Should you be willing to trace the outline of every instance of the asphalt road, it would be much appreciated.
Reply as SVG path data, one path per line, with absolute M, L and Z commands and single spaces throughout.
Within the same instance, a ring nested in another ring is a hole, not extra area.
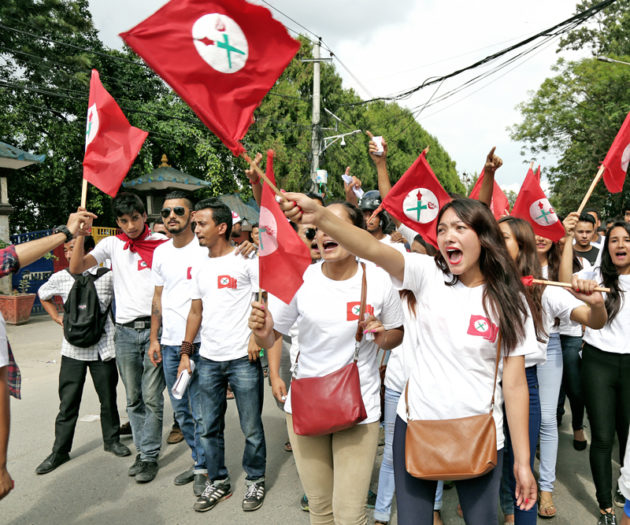
M 234 403 L 230 402 L 226 418 L 226 458 L 235 494 L 207 513 L 196 513 L 191 509 L 195 500 L 191 485 L 177 487 L 172 483 L 175 476 L 190 467 L 192 461 L 186 444 L 167 445 L 165 440 L 172 423 L 170 404 L 165 392 L 164 438 L 159 473 L 152 483 L 141 485 L 126 475 L 134 456 L 119 458 L 103 451 L 98 415 L 99 405 L 91 380 L 87 380 L 70 461 L 47 475 L 39 476 L 34 473 L 35 467 L 50 453 L 54 436 L 54 421 L 58 407 L 57 389 L 60 354 L 61 328 L 46 317 L 36 316 L 26 325 L 8 327 L 10 341 L 23 375 L 22 401 L 11 400 L 12 427 L 9 451 L 9 470 L 16 484 L 12 493 L 0 502 L 0 524 L 132 524 L 143 525 L 212 523 L 217 524 L 309 524 L 308 515 L 298 507 L 302 491 L 292 455 L 282 449 L 287 437 L 283 414 L 276 406 L 267 385 L 263 417 L 267 443 L 267 495 L 263 507 L 256 512 L 243 513 L 240 503 L 245 492 L 245 477 L 241 467 L 243 440 Z M 571 445 L 570 419 L 566 416 L 561 431 L 555 499 L 559 514 L 552 520 L 538 520 L 551 525 L 596 525 L 597 509 L 588 461 L 588 451 L 576 452 Z M 463 525 L 464 521 L 456 515 L 457 498 L 456 490 L 447 490 L 445 494 L 443 517 L 445 525 Z M 123 385 L 119 383 L 119 412 L 126 421 Z M 135 453 L 129 436 L 122 439 Z M 372 488 L 376 490 L 377 472 L 375 468 Z M 614 477 L 618 477 L 618 465 L 614 463 Z M 379 447 L 379 462 L 383 452 Z M 395 515 L 390 524 L 396 525 Z

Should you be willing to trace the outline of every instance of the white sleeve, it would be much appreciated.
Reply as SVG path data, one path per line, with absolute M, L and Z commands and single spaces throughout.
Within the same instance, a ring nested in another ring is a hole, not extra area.
M 8 350 L 8 340 L 7 338 L 5 322 L 0 313 L 0 368 L 6 367 L 9 363 Z
M 253 291 L 259 291 L 259 260 L 257 256 L 256 258 L 252 258 L 246 259 L 247 268 L 252 288 Z
M 268 307 L 274 322 L 273 328 L 280 333 L 284 335 L 288 335 L 291 328 L 297 319 L 299 314 L 297 306 L 297 293 L 288 305 L 271 294 L 268 294 Z
M 509 353 L 509 356 L 515 356 L 526 355 L 535 356 L 540 353 L 541 347 L 537 339 L 535 328 L 532 316 L 528 307 L 527 309 L 527 317 L 524 322 L 525 336 L 523 340 Z
M 59 288 L 60 272 L 56 272 L 49 278 L 47 282 L 42 285 L 37 292 L 40 300 L 48 301 L 56 295 L 59 295 Z M 62 272 L 66 272 L 63 269 Z
M 203 298 L 202 292 L 201 292 L 199 280 L 202 278 L 202 272 L 197 272 L 194 276 L 193 283 L 191 289 L 191 298 L 192 300 L 201 299 Z
M 398 290 L 407 289 L 415 292 L 421 290 L 425 282 L 426 277 L 430 271 L 437 269 L 433 257 L 426 255 L 410 252 L 403 254 L 405 260 L 404 277 L 402 283 L 390 275 L 394 289 Z
M 102 264 L 108 259 L 112 259 L 113 245 L 114 242 L 120 242 L 120 240 L 114 236 L 111 236 L 101 240 L 89 254 L 93 256 L 98 264 Z
M 557 287 L 547 286 L 543 294 L 543 306 L 549 315 L 553 318 L 558 318 L 565 321 L 570 321 L 571 312 L 576 308 L 585 304 L 565 289 Z
M 162 250 L 156 249 L 154 253 L 153 261 L 151 271 L 151 275 L 152 281 L 155 286 L 164 286 L 164 277 L 162 271 L 162 255 L 161 257 Z
M 405 239 L 408 243 L 410 246 L 411 244 L 418 233 L 414 230 L 402 223 L 398 226 L 397 230 Z
M 384 286 L 385 286 L 382 310 L 380 320 L 386 330 L 388 330 L 402 326 L 404 323 L 404 318 L 399 293 L 395 290 L 387 276 L 384 276 Z

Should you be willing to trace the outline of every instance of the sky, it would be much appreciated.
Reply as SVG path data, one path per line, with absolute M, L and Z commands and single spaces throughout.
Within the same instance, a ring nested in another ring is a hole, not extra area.
M 333 61 L 346 87 L 351 87 L 364 99 L 397 93 L 420 84 L 427 78 L 444 75 L 465 66 L 575 15 L 577 0 L 531 0 L 517 3 L 494 0 L 475 2 L 468 0 L 396 0 L 388 2 L 372 0 L 253 0 L 268 7 L 273 5 L 272 14 L 289 28 L 314 37 L 298 25 L 304 26 L 321 38 L 348 69 Z M 490 77 L 456 95 L 423 110 L 417 118 L 418 122 L 440 142 L 455 162 L 459 174 L 480 172 L 490 147 L 495 146 L 504 163 L 495 178 L 504 189 L 518 191 L 530 161 L 542 164 L 544 179 L 545 167 L 554 164 L 554 157 L 530 159 L 521 155 L 522 144 L 510 139 L 508 129 L 522 120 L 516 106 L 526 101 L 547 77 L 553 75 L 551 68 L 560 56 L 571 59 L 587 56 L 587 51 L 556 53 L 558 40 L 554 38 L 551 43 Z M 109 47 L 121 48 L 122 42 L 117 33 L 128 30 L 165 4 L 165 0 L 90 0 L 90 9 L 101 38 Z M 433 96 L 432 102 L 473 75 L 466 74 L 444 82 L 435 93 L 436 86 L 429 87 L 399 103 L 405 107 L 418 109 Z M 359 134 L 347 140 L 362 140 Z

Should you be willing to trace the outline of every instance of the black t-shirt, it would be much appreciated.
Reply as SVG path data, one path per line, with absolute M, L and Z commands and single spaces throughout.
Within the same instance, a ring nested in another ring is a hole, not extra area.
M 588 251 L 578 251 L 574 246 L 574 252 L 578 257 L 582 257 L 589 261 L 592 267 L 594 265 L 598 255 L 599 249 L 592 245 Z

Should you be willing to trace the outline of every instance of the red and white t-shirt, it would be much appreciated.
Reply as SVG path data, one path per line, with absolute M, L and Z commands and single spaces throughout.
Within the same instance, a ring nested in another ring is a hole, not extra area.
M 208 258 L 208 249 L 200 246 L 197 239 L 193 238 L 186 246 L 177 249 L 171 240 L 157 247 L 154 253 L 151 272 L 154 285 L 163 287 L 161 299 L 162 321 L 161 345 L 180 345 L 184 339 L 187 319 L 189 313 L 195 273 L 200 265 Z M 200 337 L 198 333 L 194 342 L 199 342 Z
M 417 254 L 406 254 L 403 283 L 392 279 L 395 288 L 412 290 L 417 298 L 416 310 L 418 327 L 418 347 L 413 368 L 409 372 L 409 411 L 412 419 L 438 420 L 464 417 L 488 413 L 492 396 L 498 337 L 498 322 L 486 314 L 483 307 L 483 294 L 485 286 L 468 287 L 459 282 L 449 287 L 445 282 L 450 282 L 451 276 L 443 273 L 436 265 L 433 257 Z M 503 359 L 501 358 L 497 380 L 493 413 L 497 432 L 497 448 L 502 448 L 504 443 L 501 381 Z M 525 338 L 509 355 L 514 356 L 531 354 L 539 351 L 532 320 L 530 314 L 525 321 Z M 396 412 L 403 420 L 407 419 L 405 396 L 403 392 Z
M 126 243 L 115 236 L 110 236 L 100 241 L 90 253 L 95 259 L 98 264 L 104 263 L 107 259 L 111 260 L 114 284 L 114 291 L 116 303 L 116 322 L 122 324 L 130 322 L 137 318 L 150 316 L 154 287 L 151 277 L 151 270 L 138 254 L 127 249 L 123 249 Z M 151 233 L 145 240 L 158 240 L 167 239 L 164 235 L 157 233 Z
M 248 319 L 254 294 L 259 290 L 258 277 L 258 260 L 245 258 L 234 251 L 220 257 L 209 257 L 200 264 L 193 281 L 192 299 L 201 299 L 203 306 L 200 355 L 205 358 L 216 361 L 229 361 L 247 356 L 248 341 L 251 334 L 248 324 Z
M 352 278 L 342 281 L 332 280 L 325 276 L 322 270 L 322 263 L 310 265 L 304 275 L 304 282 L 289 305 L 272 296 L 269 297 L 269 309 L 274 320 L 274 329 L 287 336 L 296 320 L 299 331 L 299 355 L 297 365 L 297 378 L 320 377 L 335 371 L 349 364 L 353 358 L 361 295 L 362 271 L 360 265 Z M 403 326 L 403 316 L 398 293 L 394 290 L 387 274 L 371 263 L 366 263 L 367 290 L 366 311 L 378 318 L 387 330 Z M 368 418 L 361 423 L 378 422 L 380 415 L 380 379 L 378 369 L 376 344 L 363 337 L 359 349 L 358 364 L 362 395 Z M 292 413 L 290 389 L 284 407 L 286 412 Z

